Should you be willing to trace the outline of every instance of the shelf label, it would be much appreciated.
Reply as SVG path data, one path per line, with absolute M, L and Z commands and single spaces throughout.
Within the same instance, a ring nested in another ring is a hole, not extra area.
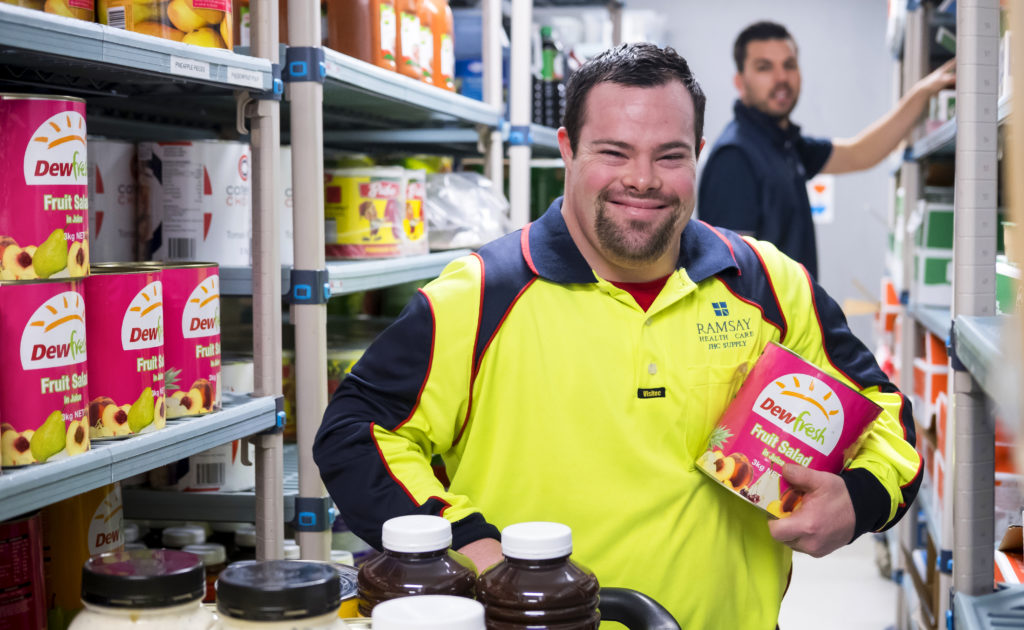
M 232 84 L 261 89 L 264 87 L 263 74 L 256 71 L 233 67 L 228 67 L 227 72 L 227 81 Z
M 338 77 L 342 76 L 343 72 L 343 66 L 335 61 L 326 58 L 324 62 L 325 66 L 326 74 L 329 76 Z
M 177 57 L 172 55 L 170 58 L 170 73 L 176 75 L 202 79 L 211 79 L 210 65 L 208 62 L 192 59 Z

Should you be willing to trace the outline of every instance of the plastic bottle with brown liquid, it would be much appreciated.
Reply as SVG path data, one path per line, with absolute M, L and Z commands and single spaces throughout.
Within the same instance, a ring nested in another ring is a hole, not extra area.
M 455 91 L 454 77 L 455 71 L 454 36 L 454 24 L 453 13 L 448 0 L 432 0 L 439 8 L 439 19 L 435 18 L 434 37 L 435 44 L 434 61 L 434 84 L 450 91 Z
M 358 571 L 358 606 L 360 615 L 369 617 L 377 603 L 405 596 L 436 594 L 474 598 L 476 575 L 471 560 L 449 549 L 452 539 L 450 522 L 440 517 L 425 515 L 409 515 L 390 519 L 384 523 L 382 531 L 383 553 L 363 564 Z
M 485 571 L 479 578 L 477 586 L 478 599 L 484 604 L 488 630 L 520 630 L 526 628 L 557 628 L 561 630 L 597 630 L 601 617 L 597 609 L 599 584 L 593 572 L 570 559 L 572 540 L 570 527 L 562 524 L 547 522 L 528 522 L 508 526 L 502 532 L 503 561 Z
M 422 80 L 422 72 L 419 62 L 419 48 L 421 39 L 420 26 L 419 4 L 417 0 L 396 0 L 396 12 L 398 19 L 396 35 L 396 63 L 398 72 L 404 75 L 418 80 Z
M 389 70 L 396 70 L 396 48 L 397 20 L 395 0 L 327 0 L 327 46 L 336 51 Z
M 418 10 L 420 21 L 420 41 L 418 51 L 418 55 L 421 72 L 421 80 L 429 84 L 434 85 L 435 56 L 436 48 L 435 42 L 436 32 L 440 22 L 439 8 L 435 0 L 417 0 Z

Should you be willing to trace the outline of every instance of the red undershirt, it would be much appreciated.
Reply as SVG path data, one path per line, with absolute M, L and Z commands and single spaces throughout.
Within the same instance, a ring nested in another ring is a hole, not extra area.
M 631 294 L 637 303 L 644 311 L 648 310 L 664 286 L 667 280 L 671 274 L 665 276 L 651 281 L 641 282 L 620 282 L 610 281 L 614 286 Z

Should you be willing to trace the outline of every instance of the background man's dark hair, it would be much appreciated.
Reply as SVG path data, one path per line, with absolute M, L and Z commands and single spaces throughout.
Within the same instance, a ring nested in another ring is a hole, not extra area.
M 576 152 L 581 129 L 586 116 L 585 106 L 587 96 L 592 88 L 599 83 L 609 82 L 632 87 L 653 87 L 663 85 L 674 80 L 682 81 L 692 98 L 694 107 L 695 151 L 699 152 L 702 137 L 706 97 L 685 59 L 670 47 L 661 48 L 649 43 L 626 43 L 605 51 L 587 62 L 570 76 L 566 91 L 566 104 L 563 124 L 566 128 L 572 150 Z
M 738 73 L 742 73 L 747 53 L 747 45 L 752 41 L 777 40 L 790 40 L 796 45 L 794 38 L 783 25 L 768 21 L 759 21 L 748 26 L 738 35 L 734 43 L 733 54 Z

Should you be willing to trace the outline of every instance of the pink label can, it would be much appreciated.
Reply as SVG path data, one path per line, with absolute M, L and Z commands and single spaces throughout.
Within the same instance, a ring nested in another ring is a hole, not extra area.
M 165 425 L 164 378 L 164 322 L 162 272 L 157 268 L 132 265 L 103 263 L 94 265 L 92 274 L 85 282 L 86 308 L 93 314 L 86 330 L 93 351 L 89 360 L 89 422 L 91 439 L 98 440 L 121 438 L 162 429 Z
M 167 325 L 165 331 L 165 356 L 166 360 L 165 381 L 167 418 L 174 418 L 199 415 L 220 409 L 221 401 L 220 367 L 221 363 L 220 331 L 219 278 L 217 265 L 209 263 L 168 263 L 163 265 L 164 303 Z
M 0 248 L 0 280 L 23 280 L 86 276 L 89 271 L 88 229 L 88 178 L 85 109 L 85 102 L 78 98 L 11 94 L 0 94 L 0 126 L 3 130 L 3 142 L 0 146 Z
M 880 407 L 859 393 L 782 346 L 771 343 L 765 349 L 712 433 L 707 450 L 697 460 L 698 467 L 721 485 L 776 517 L 788 517 L 798 505 L 802 495 L 782 478 L 781 469 L 784 463 L 794 463 L 816 470 L 838 474 L 857 451 L 860 436 L 881 411 Z
M 0 457 L 3 467 L 19 466 L 56 460 L 84 453 L 90 446 L 87 418 L 87 371 L 85 301 L 80 280 L 66 280 L 0 284 L 0 363 L 6 367 L 0 374 Z

